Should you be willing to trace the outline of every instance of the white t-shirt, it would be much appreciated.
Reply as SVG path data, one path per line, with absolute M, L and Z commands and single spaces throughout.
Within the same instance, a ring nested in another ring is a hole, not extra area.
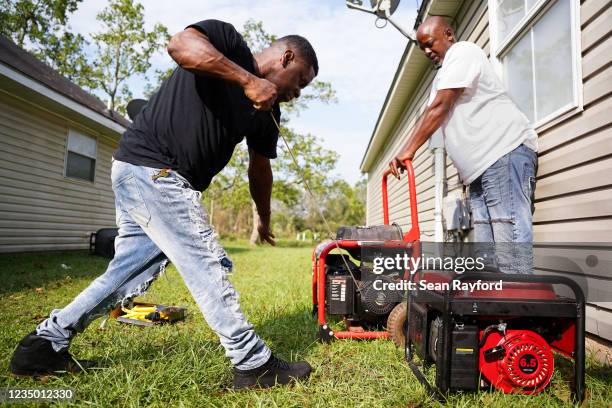
M 456 168 L 463 183 L 468 185 L 478 177 L 497 160 L 523 143 L 537 152 L 537 135 L 527 118 L 511 100 L 483 50 L 474 43 L 462 41 L 454 44 L 448 49 L 442 66 L 435 77 L 429 99 L 431 105 L 439 89 L 465 88 L 442 126 L 446 149 Z

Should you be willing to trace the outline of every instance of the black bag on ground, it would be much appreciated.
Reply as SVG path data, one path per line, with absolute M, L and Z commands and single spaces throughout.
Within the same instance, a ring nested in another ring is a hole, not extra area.
M 90 253 L 112 259 L 114 257 L 115 253 L 114 241 L 118 234 L 118 228 L 103 228 L 94 233 L 90 234 L 90 248 L 89 246 Z

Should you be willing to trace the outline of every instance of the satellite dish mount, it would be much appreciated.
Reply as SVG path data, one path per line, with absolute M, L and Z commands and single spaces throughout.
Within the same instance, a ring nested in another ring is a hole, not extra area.
M 399 0 L 370 0 L 371 7 L 369 8 L 363 5 L 363 0 L 346 0 L 346 4 L 348 8 L 365 12 L 376 15 L 377 16 L 377 20 L 375 24 L 377 28 L 381 28 L 385 27 L 388 20 L 397 30 L 412 42 L 416 42 L 416 35 L 414 30 L 405 30 L 390 17 L 395 11 L 399 4 Z M 385 22 L 382 26 L 378 22 L 383 19 Z

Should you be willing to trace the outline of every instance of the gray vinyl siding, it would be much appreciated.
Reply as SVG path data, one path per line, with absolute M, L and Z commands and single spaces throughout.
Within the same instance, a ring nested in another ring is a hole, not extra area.
M 591 242 L 612 243 L 612 124 L 612 70 L 610 66 L 612 62 L 612 27 L 609 22 L 612 16 L 611 1 L 587 0 L 582 2 L 580 10 L 583 95 L 583 111 L 540 133 L 539 140 L 540 147 L 536 196 L 536 211 L 534 215 L 534 241 L 539 242 Z M 589 268 L 583 259 L 575 259 L 574 263 L 592 276 L 586 281 L 592 298 L 602 300 L 602 294 L 596 298 L 594 293 L 608 294 L 612 292 L 611 258 L 612 250 L 591 251 L 600 259 L 599 268 Z M 587 331 L 612 341 L 612 302 L 591 302 L 587 306 Z M 565 273 L 565 265 L 554 265 L 542 257 L 535 259 L 536 267 Z
M 10 252 L 88 248 L 89 234 L 101 228 L 115 226 L 114 196 L 111 188 L 110 173 L 111 156 L 117 145 L 116 140 L 89 130 L 7 93 L 0 91 L 0 193 L 0 252 Z M 97 156 L 94 183 L 66 178 L 64 174 L 67 135 L 69 126 L 97 139 Z
M 540 150 L 536 194 L 536 210 L 534 216 L 534 242 L 589 242 L 612 243 L 612 83 L 612 26 L 609 22 L 612 17 L 612 1 L 583 0 L 580 7 L 583 94 L 583 110 L 539 133 Z M 382 222 L 380 178 L 390 160 L 403 146 L 417 116 L 424 109 L 433 77 L 432 71 L 428 69 L 423 76 L 421 83 L 408 104 L 401 118 L 368 172 L 367 221 L 371 226 Z M 417 185 L 419 219 L 424 242 L 433 240 L 433 209 L 434 205 L 433 178 L 433 156 L 425 146 L 418 151 L 414 161 Z M 457 13 L 456 24 L 459 39 L 476 42 L 489 54 L 488 14 L 486 1 L 465 1 Z M 587 308 L 587 331 L 612 340 L 612 302 L 590 302 Z M 404 229 L 408 228 L 409 213 L 405 182 L 390 181 L 390 219 L 398 221 Z M 588 280 L 589 290 L 606 287 L 612 290 L 612 281 L 609 267 L 605 274 L 596 274 Z M 447 157 L 447 182 L 449 190 L 460 187 L 456 170 Z M 536 268 L 566 273 L 561 266 L 551 264 L 547 258 L 536 257 Z M 594 252 L 600 259 L 607 260 L 611 251 L 602 250 Z M 584 260 L 579 260 L 580 267 L 585 268 Z

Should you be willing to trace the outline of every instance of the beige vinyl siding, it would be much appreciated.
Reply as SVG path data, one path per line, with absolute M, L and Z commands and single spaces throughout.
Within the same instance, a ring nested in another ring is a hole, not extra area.
M 534 241 L 559 243 L 584 242 L 611 243 L 612 238 L 612 41 L 610 19 L 612 15 L 612 1 L 583 0 L 580 7 L 583 98 L 583 111 L 575 114 L 539 133 L 540 149 L 536 193 L 536 210 L 534 216 Z M 423 73 L 420 85 L 407 105 L 402 117 L 378 155 L 368 174 L 367 220 L 370 225 L 382 223 L 380 188 L 380 177 L 392 157 L 400 151 L 418 115 L 424 108 L 434 74 L 429 69 Z M 418 151 L 414 161 L 416 175 L 420 225 L 424 241 L 433 240 L 433 157 L 425 145 Z M 456 15 L 457 34 L 460 39 L 476 42 L 489 54 L 488 14 L 486 1 L 465 1 Z M 612 340 L 612 303 L 591 301 L 587 306 L 587 332 Z M 605 287 L 608 295 L 612 290 L 612 278 L 608 260 L 610 249 L 592 251 L 600 260 L 600 269 L 605 273 L 595 273 L 584 264 L 584 259 L 574 262 L 589 273 L 588 286 L 591 294 Z M 405 229 L 409 216 L 405 182 L 399 183 L 391 181 L 390 196 L 390 220 L 398 220 Z M 536 257 L 534 266 L 541 271 L 568 273 L 567 265 L 551 263 L 550 258 Z M 448 158 L 446 171 L 448 189 L 460 188 L 456 170 Z M 595 300 L 604 300 L 602 295 Z
M 110 174 L 111 156 L 117 145 L 115 140 L 89 130 L 7 93 L 0 91 L 0 195 L 0 252 L 8 252 L 87 248 L 90 233 L 104 227 L 112 227 L 115 223 L 114 198 L 111 187 Z M 97 154 L 95 174 L 95 183 L 64 178 L 66 144 L 69 127 L 73 127 L 89 136 L 97 138 Z
M 612 127 L 612 44 L 610 19 L 612 15 L 611 1 L 585 0 L 580 7 L 583 96 L 583 111 L 539 133 L 540 147 L 536 193 L 536 211 L 534 215 L 534 241 L 539 242 L 589 242 L 612 243 Z M 609 260 L 611 251 L 608 244 L 608 249 L 589 251 L 600 259 L 599 268 L 590 268 L 584 264 L 584 259 L 574 260 L 581 270 L 589 273 L 587 284 L 591 299 L 604 300 L 612 291 L 612 277 Z M 590 301 L 587 307 L 587 331 L 612 341 L 612 303 Z M 570 273 L 566 265 L 551 265 L 550 261 L 536 257 L 534 266 L 543 270 Z
M 536 192 L 536 212 L 534 216 L 534 241 L 581 242 L 612 242 L 612 114 L 612 71 L 610 67 L 612 60 L 612 44 L 610 18 L 610 2 L 595 0 L 585 0 L 581 6 L 581 31 L 584 111 L 571 117 L 540 133 L 539 138 L 540 147 L 538 177 Z

